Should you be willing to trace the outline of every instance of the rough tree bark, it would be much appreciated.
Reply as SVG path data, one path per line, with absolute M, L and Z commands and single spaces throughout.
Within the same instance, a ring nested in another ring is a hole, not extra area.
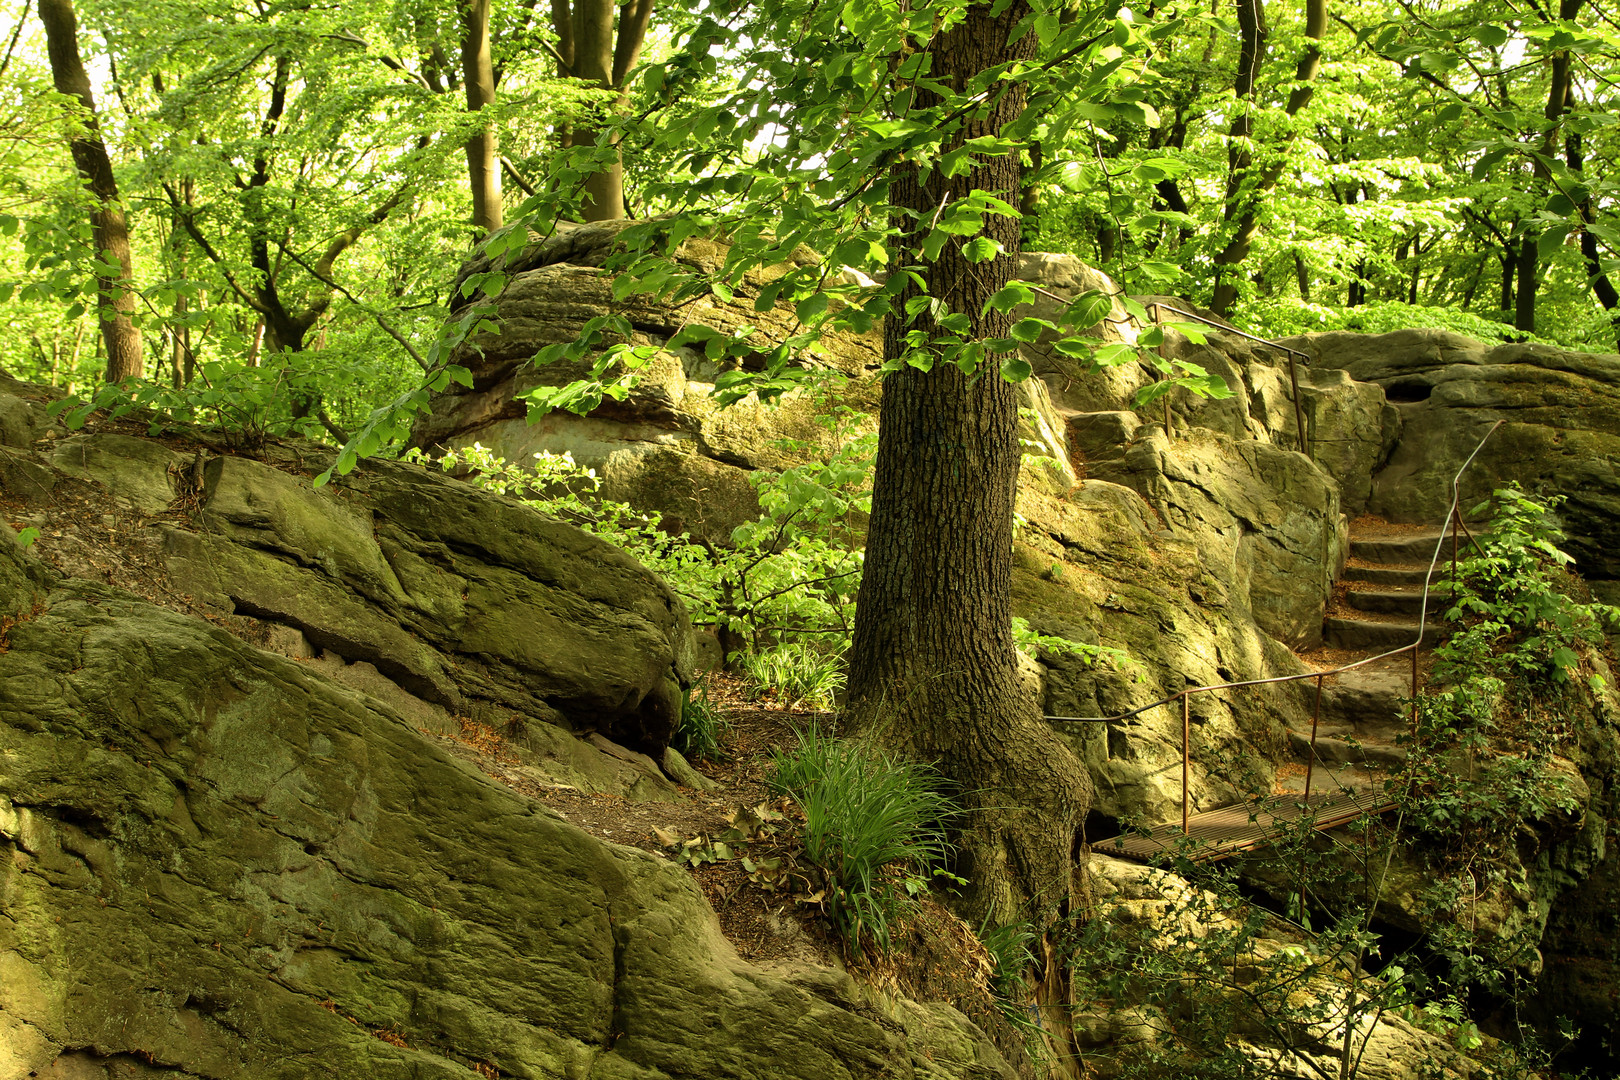
M 491 0 L 465 0 L 461 12 L 463 34 L 461 48 L 464 84 L 468 111 L 475 114 L 495 103 L 496 83 L 492 59 L 490 27 Z M 487 121 L 467 142 L 465 147 L 475 226 L 487 233 L 501 228 L 503 218 L 497 133 Z
M 83 133 L 71 138 L 71 151 L 77 169 L 92 199 L 91 219 L 93 243 L 99 258 L 119 266 L 118 275 L 98 274 L 98 294 L 102 317 L 100 322 L 106 357 L 105 379 L 111 383 L 142 375 L 142 341 L 131 319 L 137 305 L 132 291 L 133 267 L 126 219 L 119 198 L 116 181 L 101 134 L 90 82 L 81 58 L 77 41 L 77 18 L 70 0 L 39 0 L 37 9 L 46 31 L 48 55 L 56 91 L 78 99 L 86 111 Z
M 1011 623 L 1014 495 L 1020 460 L 1016 388 L 1000 378 L 993 358 L 973 379 L 947 363 L 926 372 L 908 366 L 884 380 L 872 510 L 853 646 L 847 715 L 856 727 L 876 731 L 904 752 L 932 762 L 959 785 L 968 811 L 961 839 L 971 908 L 1000 922 L 1028 917 L 1045 926 L 1065 908 L 1073 883 L 1073 854 L 1090 795 L 1089 779 L 1079 762 L 1047 727 L 1020 686 Z M 954 244 L 924 271 L 926 293 L 974 319 L 972 338 L 1005 336 L 1007 317 L 980 311 L 1014 274 L 1021 230 L 1017 218 L 991 216 L 985 234 L 1002 243 L 1006 253 L 988 263 L 968 263 Z M 932 76 L 958 86 L 990 65 L 1034 54 L 1033 34 L 1007 48 L 1009 31 L 1029 9 L 1019 0 L 997 15 L 981 4 L 934 44 Z M 922 232 L 941 203 L 980 188 L 1016 205 L 1021 187 L 1021 166 L 1015 156 L 977 159 L 970 173 L 949 181 L 935 171 L 922 185 L 911 165 L 895 168 L 891 198 L 897 220 L 908 233 Z M 996 133 L 1024 107 L 1022 89 L 1008 89 L 999 100 L 977 113 L 952 142 Z M 892 318 L 884 338 L 887 358 L 904 356 L 906 326 Z M 908 328 L 938 332 L 926 312 Z

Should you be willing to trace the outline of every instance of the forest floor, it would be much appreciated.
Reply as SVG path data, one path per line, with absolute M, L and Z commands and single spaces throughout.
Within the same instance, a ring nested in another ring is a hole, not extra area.
M 751 700 L 734 677 L 711 672 L 707 677 L 709 701 L 724 719 L 721 758 L 694 763 L 714 787 L 708 790 L 683 789 L 680 801 L 639 800 L 539 787 L 510 767 L 516 758 L 499 733 L 480 725 L 466 725 L 453 741 L 490 776 L 541 802 L 569 822 L 604 841 L 634 847 L 686 867 L 717 916 L 720 930 L 742 959 L 764 967 L 805 965 L 843 969 L 862 984 L 918 1001 L 948 1001 L 989 1032 L 1005 1051 L 1024 1037 L 1007 1022 L 991 987 L 995 966 L 973 928 L 933 897 L 923 897 L 892 934 L 890 950 L 854 952 L 834 931 L 824 909 L 824 885 L 818 871 L 804 859 L 803 815 L 792 799 L 773 791 L 768 783 L 772 754 L 795 749 L 804 729 L 832 721 L 832 715 L 788 706 L 770 699 Z

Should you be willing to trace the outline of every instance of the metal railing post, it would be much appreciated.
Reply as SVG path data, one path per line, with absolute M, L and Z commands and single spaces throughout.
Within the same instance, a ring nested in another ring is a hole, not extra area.
M 1304 799 L 1308 804 L 1311 794 L 1314 764 L 1316 757 L 1317 738 L 1325 673 L 1319 673 L 1316 678 L 1315 703 L 1313 713 L 1311 735 L 1307 766 L 1307 775 L 1304 792 Z
M 1150 317 L 1160 333 L 1160 342 L 1156 349 L 1156 353 L 1161 360 L 1165 360 L 1165 347 L 1161 306 L 1156 303 L 1149 306 Z M 1170 397 L 1171 390 L 1167 389 L 1163 395 L 1164 426 L 1167 440 L 1173 438 L 1173 430 Z M 1161 381 L 1168 381 L 1171 377 L 1169 373 L 1161 370 L 1159 377 Z
M 1288 350 L 1289 370 L 1298 437 L 1301 453 L 1310 457 L 1297 374 L 1297 369 L 1294 350 Z
M 1188 825 L 1190 754 L 1189 748 L 1190 736 L 1190 695 L 1184 694 L 1182 698 L 1182 742 L 1183 746 L 1182 777 L 1182 834 L 1187 835 Z

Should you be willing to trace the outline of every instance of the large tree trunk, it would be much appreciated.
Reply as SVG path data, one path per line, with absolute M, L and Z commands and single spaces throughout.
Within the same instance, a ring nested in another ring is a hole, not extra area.
M 46 32 L 48 54 L 56 91 L 78 99 L 87 111 L 84 133 L 71 139 L 71 151 L 77 169 L 93 199 L 91 214 L 92 238 L 98 258 L 120 266 L 118 276 L 98 274 L 98 294 L 102 311 L 101 328 L 106 357 L 105 380 L 113 382 L 142 375 L 142 339 L 132 320 L 136 305 L 133 291 L 133 270 L 127 225 L 112 169 L 100 131 L 90 82 L 82 62 L 77 43 L 77 19 L 70 0 L 39 0 L 38 11 Z
M 462 48 L 463 79 L 469 112 L 476 114 L 495 103 L 496 88 L 491 54 L 490 23 L 491 0 L 465 0 L 461 13 L 463 25 Z M 501 197 L 497 134 L 490 123 L 486 122 L 468 141 L 465 147 L 475 226 L 487 233 L 501 228 L 503 215 Z
M 961 838 L 972 909 L 999 922 L 1025 917 L 1047 925 L 1065 906 L 1073 884 L 1073 854 L 1091 790 L 1083 767 L 1042 721 L 1036 703 L 1021 690 L 1011 627 L 1014 488 L 1020 463 L 1016 388 L 1000 378 L 994 357 L 972 378 L 946 363 L 926 372 L 906 366 L 884 382 L 873 501 L 852 654 L 848 716 L 910 754 L 933 762 L 959 786 L 968 811 Z M 955 242 L 925 272 L 927 294 L 975 320 L 970 338 L 1005 336 L 1007 316 L 979 313 L 1014 274 L 1021 230 L 1017 219 L 992 216 L 985 231 L 1006 250 L 990 263 L 968 264 Z M 936 172 L 921 186 L 911 165 L 898 166 L 890 200 L 920 217 L 896 216 L 914 243 L 941 202 L 981 188 L 1016 205 L 1022 182 L 1017 155 L 977 160 L 969 174 L 949 181 Z M 997 17 L 982 3 L 934 44 L 933 77 L 957 86 L 988 65 L 1006 61 L 1009 30 L 1029 9 L 1016 1 Z M 1023 108 L 1023 92 L 1014 88 L 970 122 L 951 143 L 997 132 Z M 884 342 L 888 359 L 904 356 L 907 329 L 941 333 L 926 312 L 908 325 L 891 318 Z M 1025 57 L 1032 55 L 1036 40 L 1029 34 L 1014 47 Z

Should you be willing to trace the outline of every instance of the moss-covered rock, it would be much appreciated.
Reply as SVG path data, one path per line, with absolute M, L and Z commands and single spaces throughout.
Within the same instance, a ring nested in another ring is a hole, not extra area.
M 658 857 L 598 841 L 451 755 L 403 714 L 305 664 L 257 648 L 199 618 L 161 608 L 122 591 L 58 575 L 13 542 L 0 545 L 0 884 L 0 1076 L 260 1078 L 685 1077 L 1011 1077 L 1010 1070 L 972 1025 L 944 1006 L 930 1006 L 900 1025 L 878 1021 L 840 974 L 805 981 L 752 969 L 736 958 L 689 874 Z M 326 575 L 371 569 L 379 599 L 405 606 L 410 576 L 387 577 L 338 514 L 326 526 L 268 507 L 250 527 L 245 494 L 229 519 L 291 559 L 289 536 L 327 537 Z M 550 524 L 530 522 L 506 545 L 493 532 L 511 504 L 440 494 L 461 509 L 465 550 L 538 550 Z M 412 483 L 386 472 L 350 495 L 383 531 L 417 518 L 381 510 Z

